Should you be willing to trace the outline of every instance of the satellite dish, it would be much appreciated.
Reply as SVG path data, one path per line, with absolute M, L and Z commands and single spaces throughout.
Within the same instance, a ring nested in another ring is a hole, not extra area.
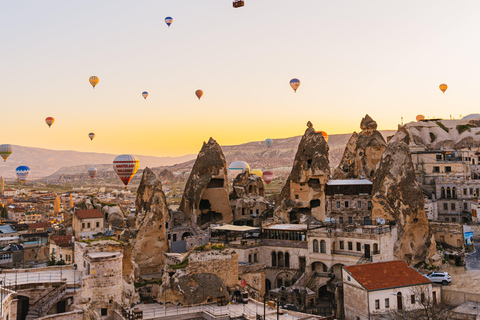
M 335 219 L 333 218 L 331 218 L 331 223 L 335 224 L 333 223 L 335 223 Z
M 377 221 L 375 222 L 380 223 L 380 219 L 377 215 L 376 220 Z
M 385 224 L 385 219 L 383 218 L 380 219 L 380 224 L 383 225 Z
M 332 220 L 328 217 L 325 218 L 325 223 L 329 224 L 331 221 Z

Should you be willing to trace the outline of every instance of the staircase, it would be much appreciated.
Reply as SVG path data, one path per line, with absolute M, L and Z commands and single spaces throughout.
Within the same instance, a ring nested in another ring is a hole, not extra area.
M 356 264 L 358 265 L 361 264 L 368 263 L 372 262 L 372 258 L 370 257 L 371 258 L 366 258 L 365 255 L 366 254 L 362 255 L 360 259 L 358 260 Z
M 51 307 L 55 305 L 66 293 L 67 287 L 66 280 L 56 285 L 53 289 L 43 296 L 32 305 L 29 307 L 29 311 L 26 317 L 26 320 L 31 320 L 36 319 L 45 315 Z

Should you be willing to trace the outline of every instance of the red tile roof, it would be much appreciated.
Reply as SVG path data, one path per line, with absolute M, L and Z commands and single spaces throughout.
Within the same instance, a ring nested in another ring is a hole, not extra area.
M 99 209 L 89 209 L 87 210 L 77 210 L 76 209 L 75 214 L 78 219 L 97 218 L 104 218 L 104 216 Z
M 31 223 L 27 224 L 29 229 L 44 228 L 49 228 L 50 226 L 50 224 L 45 222 L 41 222 L 39 223 Z
M 368 291 L 379 290 L 398 287 L 432 283 L 430 281 L 415 270 L 409 267 L 403 261 L 397 260 L 399 261 L 391 261 L 347 266 L 343 268 Z
M 72 244 L 72 236 L 52 236 L 51 239 L 52 242 L 59 246 L 71 246 Z

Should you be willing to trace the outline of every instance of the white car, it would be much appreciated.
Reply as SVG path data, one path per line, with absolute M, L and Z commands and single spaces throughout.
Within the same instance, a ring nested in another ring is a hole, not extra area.
M 442 285 L 446 285 L 450 283 L 451 282 L 451 278 L 449 274 L 446 272 L 430 272 L 429 274 L 423 275 L 432 282 L 437 283 L 441 283 Z

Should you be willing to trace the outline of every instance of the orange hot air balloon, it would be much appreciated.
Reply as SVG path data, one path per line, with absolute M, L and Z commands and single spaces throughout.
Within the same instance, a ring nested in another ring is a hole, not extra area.
M 447 84 L 441 84 L 439 87 L 442 92 L 445 93 L 445 91 L 446 91 L 448 87 Z
M 199 89 L 200 90 L 196 90 L 195 93 L 195 94 L 199 100 L 200 100 L 200 99 L 203 95 L 203 91 Z
M 262 177 L 264 181 L 267 185 L 270 184 L 274 177 L 274 173 L 271 171 L 264 171 L 263 173 L 263 177 Z
M 422 115 L 420 114 L 416 116 L 416 121 L 418 122 L 423 120 L 426 118 Z
M 96 76 L 91 76 L 89 79 L 90 84 L 93 86 L 94 89 L 95 87 L 98 83 L 99 82 L 99 78 Z
M 45 120 L 46 123 L 49 127 L 49 129 L 54 122 L 55 121 L 53 117 L 47 117 Z
M 321 133 L 324 138 L 327 143 L 329 139 L 329 138 L 328 134 L 326 132 L 322 131 L 317 131 L 317 133 Z

